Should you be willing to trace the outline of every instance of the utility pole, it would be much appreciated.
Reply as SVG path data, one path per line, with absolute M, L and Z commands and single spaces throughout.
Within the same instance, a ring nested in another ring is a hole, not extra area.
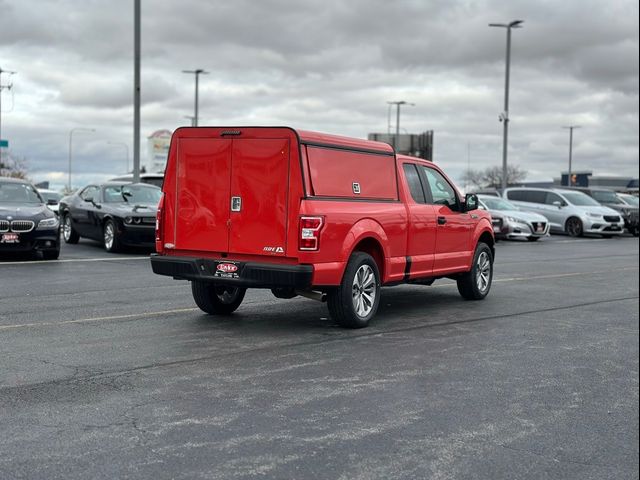
M 507 24 L 489 24 L 490 27 L 499 27 L 506 28 L 507 32 L 506 59 L 505 82 L 504 105 L 504 109 L 498 119 L 503 122 L 503 150 L 502 173 L 502 190 L 506 189 L 507 185 L 507 177 L 508 173 L 507 166 L 508 127 L 509 121 L 509 92 L 510 70 L 511 35 L 511 30 L 514 28 L 521 28 L 522 20 L 515 20 Z
M 12 81 L 11 83 L 11 78 L 9 78 L 9 83 L 5 85 L 2 84 L 2 74 L 5 73 L 9 74 L 10 77 L 17 73 L 18 72 L 13 71 L 3 70 L 0 66 L 0 161 L 2 157 L 2 147 L 3 149 L 2 140 L 2 122 L 1 124 L 2 116 L 2 90 L 5 89 L 9 91 L 13 86 Z
M 396 132 L 394 137 L 393 146 L 394 150 L 398 151 L 397 150 L 399 146 L 400 122 L 400 106 L 403 105 L 415 106 L 415 103 L 409 103 L 405 101 L 391 101 L 386 103 L 390 105 L 396 105 Z
M 195 89 L 194 110 L 194 114 L 192 126 L 198 127 L 198 116 L 199 96 L 198 98 L 199 92 L 199 75 L 203 74 L 207 74 L 210 72 L 207 72 L 202 69 L 198 69 L 194 70 L 184 70 L 181 72 L 195 75 Z
M 572 152 L 573 134 L 573 130 L 582 127 L 578 125 L 573 125 L 569 126 L 562 127 L 565 129 L 569 129 L 570 134 L 569 149 L 569 160 L 568 169 L 567 186 L 570 187 L 572 186 Z
M 141 0 L 134 0 L 134 120 L 133 159 L 133 182 L 137 184 L 140 180 L 140 112 L 141 98 L 140 73 L 141 51 Z

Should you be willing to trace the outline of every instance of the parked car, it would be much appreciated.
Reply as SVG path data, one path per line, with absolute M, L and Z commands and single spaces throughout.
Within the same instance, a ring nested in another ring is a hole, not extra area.
M 524 211 L 509 201 L 505 199 L 489 195 L 478 195 L 479 205 L 490 213 L 493 219 L 499 218 L 501 222 L 494 223 L 494 232 L 497 238 L 511 239 L 520 238 L 525 238 L 529 241 L 536 241 L 549 234 L 549 224 L 547 218 L 539 214 L 531 212 Z
M 493 275 L 494 237 L 489 213 L 477 209 L 477 197 L 471 193 L 463 198 L 448 177 L 432 162 L 397 154 L 389 145 L 378 142 L 296 130 L 284 127 L 184 128 L 175 131 L 172 138 L 158 215 L 155 255 L 150 258 L 154 273 L 190 281 L 195 303 L 208 314 L 230 314 L 240 306 L 247 288 L 269 288 L 277 298 L 291 298 L 300 295 L 327 302 L 332 318 L 344 327 L 364 328 L 375 314 L 380 301 L 381 286 L 407 282 L 427 284 L 444 277 L 455 279 L 462 298 L 478 301 L 488 295 Z
M 55 190 L 43 189 L 38 188 L 38 192 L 43 198 L 47 204 L 47 205 L 57 216 L 59 209 L 59 203 L 63 195 Z
M 159 187 L 162 187 L 164 177 L 164 173 L 140 173 L 140 183 L 144 183 L 152 185 Z M 133 182 L 133 174 L 130 173 L 112 178 L 108 181 L 129 182 Z
M 35 187 L 28 181 L 3 177 L 0 177 L 0 253 L 4 253 L 30 252 L 34 253 L 41 252 L 43 259 L 58 259 L 60 250 L 60 225 L 57 216 L 48 208 L 46 202 Z
M 566 233 L 571 236 L 581 236 L 586 233 L 593 234 L 599 234 L 605 237 L 623 234 L 624 221 L 616 211 L 601 205 L 591 197 L 579 191 L 563 189 L 555 189 L 512 187 L 505 190 L 504 197 L 509 200 L 523 210 L 541 214 L 548 219 L 551 232 Z
M 615 210 L 621 215 L 624 220 L 625 228 L 635 236 L 638 236 L 639 224 L 639 210 L 637 204 L 635 207 L 627 204 L 612 190 L 603 188 L 591 187 L 572 187 L 572 190 L 580 191 L 590 196 L 602 205 L 606 206 Z
M 154 246 L 154 231 L 157 208 L 161 193 L 160 189 L 152 185 L 139 183 L 108 182 L 100 185 L 94 184 L 86 186 L 73 194 L 62 199 L 60 203 L 60 210 L 63 237 L 66 243 L 76 244 L 82 236 L 102 242 L 108 252 L 117 252 L 124 246 L 141 246 L 150 248 Z
M 639 207 L 639 202 L 640 200 L 638 196 L 630 194 L 624 193 L 617 193 L 617 196 L 626 204 L 630 206 Z

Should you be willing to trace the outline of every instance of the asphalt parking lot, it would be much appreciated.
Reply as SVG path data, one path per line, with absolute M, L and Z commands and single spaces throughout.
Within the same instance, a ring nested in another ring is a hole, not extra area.
M 639 244 L 637 238 L 580 239 L 556 236 L 537 242 L 499 242 L 492 293 L 483 302 L 463 302 L 452 281 L 438 281 L 431 287 L 401 286 L 384 289 L 380 310 L 369 329 L 345 331 L 332 324 L 325 306 L 307 299 L 277 300 L 267 291 L 250 291 L 236 315 L 222 319 L 209 317 L 194 306 L 188 284 L 151 274 L 147 253 L 106 254 L 97 243 L 82 240 L 79 245 L 64 245 L 59 261 L 22 262 L 0 259 L 0 479 L 175 478 L 269 478 L 324 479 L 418 478 L 447 479 L 638 478 L 638 354 Z

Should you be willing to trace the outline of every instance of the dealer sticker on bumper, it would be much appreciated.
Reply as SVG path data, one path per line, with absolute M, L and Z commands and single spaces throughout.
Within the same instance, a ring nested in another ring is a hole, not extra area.
M 232 262 L 220 262 L 216 264 L 216 269 L 214 273 L 214 277 L 219 278 L 239 278 L 238 269 L 239 271 L 239 266 Z
M 20 243 L 19 238 L 19 234 L 15 233 L 4 233 L 0 238 L 0 243 Z

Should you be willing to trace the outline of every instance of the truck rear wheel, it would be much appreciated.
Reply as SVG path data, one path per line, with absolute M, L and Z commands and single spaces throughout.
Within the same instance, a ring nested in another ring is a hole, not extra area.
M 479 242 L 475 251 L 471 270 L 462 275 L 457 281 L 458 290 L 461 296 L 467 300 L 479 300 L 485 298 L 489 291 L 491 286 L 493 273 L 493 258 L 491 250 L 487 244 Z
M 198 281 L 191 281 L 193 297 L 198 307 L 206 313 L 214 315 L 228 315 L 232 313 L 239 307 L 243 300 L 246 292 L 246 288 L 217 286 L 210 283 Z
M 330 314 L 333 319 L 342 326 L 348 328 L 361 328 L 366 327 L 377 311 L 380 299 L 381 288 L 379 271 L 376 263 L 370 255 L 362 252 L 356 252 L 351 257 L 348 263 L 340 286 L 328 293 L 327 301 Z

